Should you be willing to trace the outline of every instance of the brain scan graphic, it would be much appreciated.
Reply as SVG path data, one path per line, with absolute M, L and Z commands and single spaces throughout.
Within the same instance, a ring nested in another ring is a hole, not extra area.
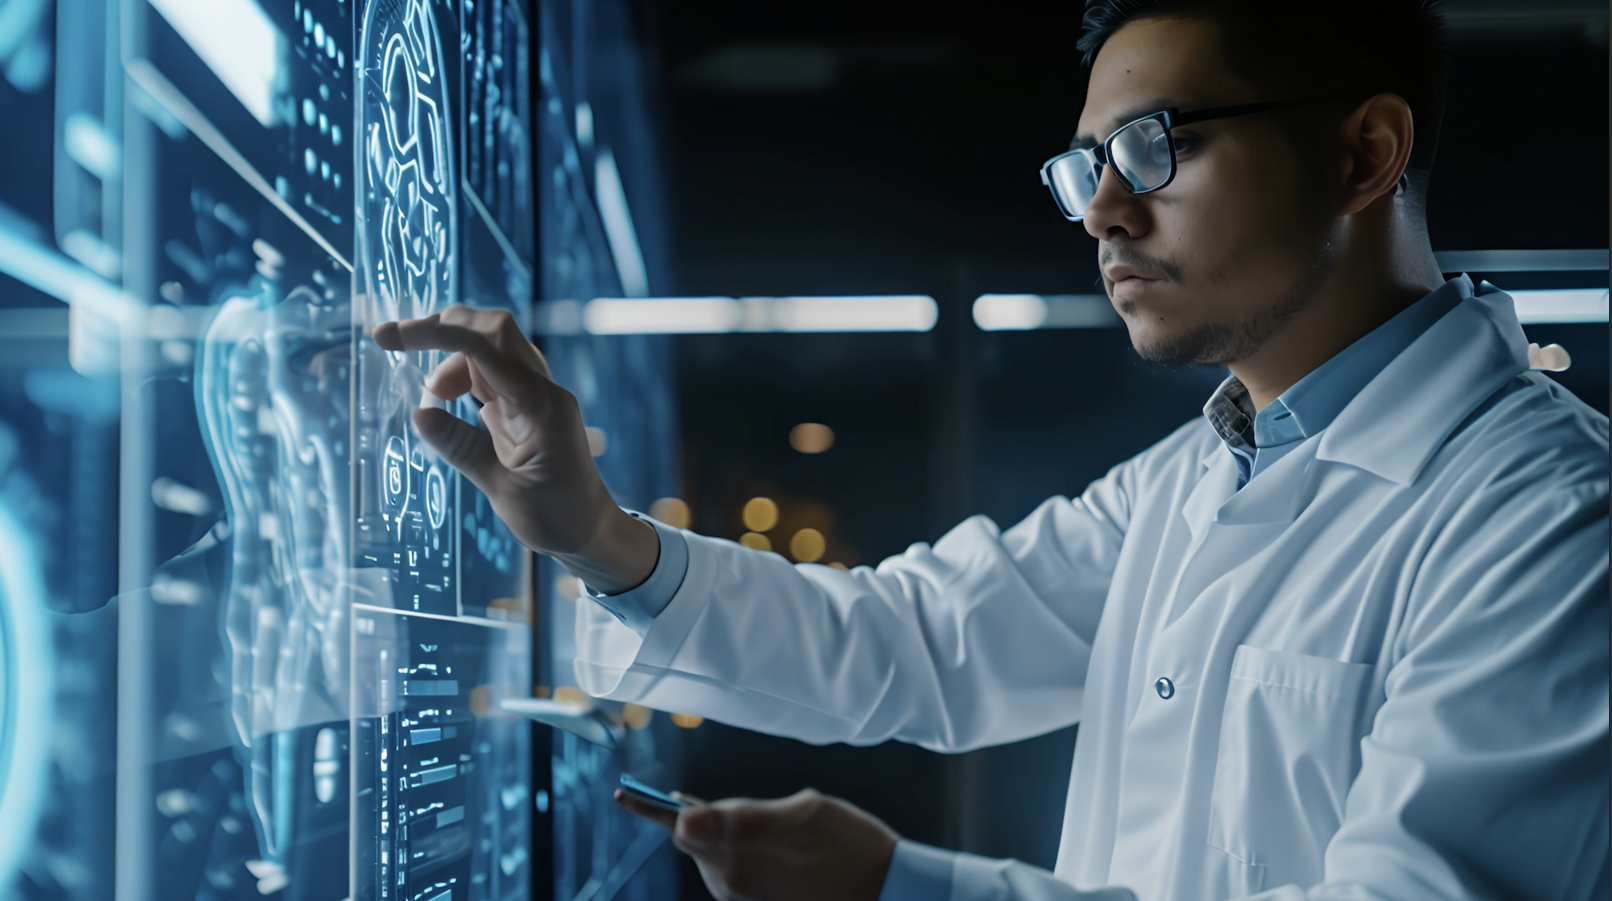
M 306 762 L 283 746 L 299 730 L 347 718 L 348 555 L 349 541 L 347 434 L 351 351 L 351 312 L 348 303 L 332 301 L 304 286 L 279 297 L 273 285 L 263 284 L 223 299 L 200 341 L 195 382 L 204 440 L 224 498 L 230 555 L 221 601 L 230 670 L 230 719 L 238 756 L 248 771 L 248 802 L 265 861 L 281 859 L 296 812 L 286 810 L 287 786 L 297 781 Z M 322 785 L 334 785 L 332 740 L 320 731 L 314 767 Z
M 450 72 L 441 28 L 453 26 L 452 17 L 438 21 L 441 4 L 426 0 L 373 0 L 363 9 L 361 39 L 362 82 L 357 131 L 363 136 L 358 241 L 361 303 L 357 307 L 365 336 L 378 323 L 429 315 L 457 301 L 458 196 L 454 160 Z M 409 414 L 422 398 L 423 374 L 440 362 L 440 354 L 385 353 L 365 338 L 358 348 L 359 399 L 354 436 L 358 484 L 357 565 L 390 574 L 381 582 L 371 579 L 367 592 L 371 603 L 426 612 L 458 614 L 454 532 L 457 479 L 413 431 Z
M 374 0 L 365 11 L 362 28 L 363 86 L 359 109 L 364 181 L 360 243 L 364 264 L 364 282 L 375 323 L 427 315 L 456 300 L 454 250 L 458 243 L 448 83 L 437 25 L 429 0 Z

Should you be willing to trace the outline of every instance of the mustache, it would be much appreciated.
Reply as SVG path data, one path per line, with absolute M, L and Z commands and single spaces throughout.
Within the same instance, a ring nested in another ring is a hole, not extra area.
M 1159 275 L 1171 281 L 1179 281 L 1180 275 L 1179 267 L 1169 260 L 1153 257 L 1122 244 L 1102 244 L 1099 256 L 1100 269 L 1105 269 L 1112 264 L 1122 264 L 1152 275 Z

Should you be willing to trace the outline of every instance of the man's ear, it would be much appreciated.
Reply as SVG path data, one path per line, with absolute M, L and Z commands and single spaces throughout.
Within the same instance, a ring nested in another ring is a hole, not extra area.
M 1413 114 L 1404 99 L 1395 94 L 1385 93 L 1374 96 L 1363 103 L 1342 124 L 1342 201 L 1339 214 L 1349 215 L 1359 212 L 1384 195 L 1393 196 L 1408 187 L 1405 171 L 1414 138 Z

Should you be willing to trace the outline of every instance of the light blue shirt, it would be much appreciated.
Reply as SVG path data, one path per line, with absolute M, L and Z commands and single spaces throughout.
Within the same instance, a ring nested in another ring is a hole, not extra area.
M 1228 376 L 1204 407 L 1204 415 L 1238 463 L 1240 488 L 1304 441 L 1324 430 L 1349 403 L 1376 376 L 1439 319 L 1473 294 L 1473 284 L 1464 274 L 1450 280 L 1318 366 L 1255 415 L 1245 387 L 1235 376 Z

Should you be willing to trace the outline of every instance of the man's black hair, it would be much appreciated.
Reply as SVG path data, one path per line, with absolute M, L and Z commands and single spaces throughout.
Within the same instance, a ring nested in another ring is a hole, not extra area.
M 1448 63 L 1444 29 L 1437 0 L 1088 0 L 1077 45 L 1089 69 L 1107 38 L 1130 21 L 1155 18 L 1203 18 L 1218 25 L 1221 48 L 1232 74 L 1269 94 L 1268 99 L 1342 95 L 1363 100 L 1382 92 L 1402 96 L 1412 112 L 1416 135 L 1407 165 L 1408 199 L 1422 209 L 1445 103 Z

